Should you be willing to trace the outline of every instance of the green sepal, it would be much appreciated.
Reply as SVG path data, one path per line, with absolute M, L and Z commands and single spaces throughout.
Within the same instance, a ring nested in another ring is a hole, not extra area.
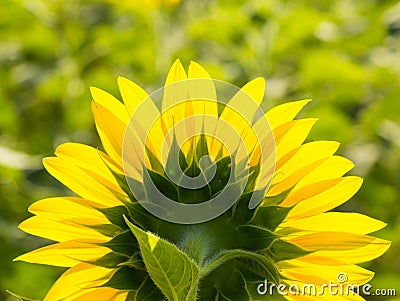
M 261 251 L 265 254 L 271 258 L 276 262 L 283 260 L 288 260 L 298 258 L 309 254 L 313 252 L 312 251 L 308 251 L 301 248 L 289 242 L 280 239 L 275 241 L 274 242 L 267 250 Z
M 186 254 L 181 251 L 174 245 L 160 238 L 149 232 L 146 232 L 137 227 L 126 218 L 126 222 L 130 229 L 137 239 L 146 268 L 153 281 L 160 289 L 167 298 L 172 301 L 195 301 L 198 287 L 199 273 L 199 268 Z
M 201 169 L 199 168 L 198 163 L 195 157 L 195 152 L 193 155 L 193 158 L 188 165 L 189 166 L 185 169 L 184 174 L 190 177 L 196 177 L 201 174 Z
M 128 229 L 125 222 L 124 223 L 123 214 L 127 215 L 128 213 L 127 208 L 124 206 L 113 206 L 115 207 L 104 208 L 100 208 L 96 207 L 96 210 L 100 211 L 111 223 L 118 226 L 122 229 Z
M 175 200 L 173 201 L 178 201 L 178 194 L 176 185 L 172 182 L 165 176 L 153 171 L 149 170 L 148 171 L 148 175 L 150 176 L 150 180 L 147 176 L 145 172 L 144 175 L 144 186 L 146 193 L 150 193 L 154 188 L 151 186 L 155 186 L 157 190 L 158 190 L 164 195 L 170 199 Z
M 291 191 L 293 189 L 291 188 L 290 188 L 286 190 L 277 195 L 273 196 L 266 196 L 263 201 L 262 205 L 265 206 L 277 206 L 281 204 L 287 197 Z
M 150 163 L 152 170 L 161 174 L 164 172 L 163 166 L 156 156 L 150 150 L 146 144 L 145 147 L 146 153 Z
M 123 232 L 123 228 L 122 230 L 119 226 L 112 224 L 100 224 L 98 225 L 84 225 L 87 227 L 97 231 L 98 232 L 104 235 L 109 237 L 113 237 Z
M 109 241 L 107 242 L 101 243 L 98 245 L 106 247 L 117 253 L 121 254 L 126 255 L 129 257 L 133 254 L 138 251 L 138 244 L 136 239 L 134 235 L 132 235 L 131 231 L 127 230 L 123 232 L 114 237 Z
M 104 161 L 109 170 L 112 174 L 117 182 L 122 191 L 132 200 L 134 200 L 134 197 L 129 186 L 127 182 L 126 176 L 124 174 L 120 174 L 115 171 L 109 166 L 108 165 L 106 161 Z M 112 191 L 113 193 L 119 200 L 124 201 L 125 199 L 125 197 L 118 193 L 114 191 Z
M 246 193 L 254 190 L 260 171 L 260 165 L 258 164 L 251 166 L 249 170 L 247 183 L 244 192 Z
M 119 268 L 105 284 L 101 285 L 101 287 L 110 287 L 119 290 L 128 290 L 135 291 L 139 289 L 141 285 L 145 280 L 147 276 L 147 274 L 145 271 L 137 270 L 124 266 Z
M 200 134 L 199 137 L 196 147 L 196 152 L 195 156 L 198 163 L 203 156 L 209 155 L 207 142 L 206 135 L 202 134 Z
M 140 257 L 140 253 L 138 250 L 138 252 L 133 254 L 129 259 L 118 264 L 119 267 L 126 266 L 136 269 L 140 269 L 145 270 L 145 266 L 143 262 L 141 255 Z
M 217 155 L 215 157 L 215 161 L 218 161 L 223 158 L 223 151 L 224 147 L 223 149 L 222 145 L 218 151 Z
M 120 264 L 129 260 L 129 258 L 125 255 L 113 252 L 111 252 L 93 261 L 82 261 L 89 264 L 107 268 L 115 268 L 119 267 Z
M 259 206 L 256 211 L 256 213 L 252 221 L 251 220 L 251 224 L 256 225 L 260 225 L 272 231 L 276 229 L 286 217 L 293 207 L 287 207 L 277 206 Z
M 211 199 L 212 195 L 211 189 L 209 185 L 208 184 L 203 187 L 196 189 L 191 189 L 182 187 L 178 187 L 178 193 L 179 197 L 178 198 L 180 203 L 191 204 L 200 203 L 205 202 Z
M 232 260 L 235 260 L 242 264 L 246 268 L 255 274 L 270 280 L 275 283 L 279 283 L 279 273 L 272 260 L 264 255 L 252 252 L 239 249 L 230 250 L 224 251 L 219 254 L 209 261 L 202 267 L 201 272 L 202 277 L 207 275 L 222 265 Z
M 192 204 L 205 202 L 211 199 L 213 193 L 209 183 L 200 188 L 194 189 L 186 188 L 180 185 L 183 181 L 181 179 L 177 188 L 178 190 L 178 201 L 181 203 Z M 185 169 L 184 175 L 191 177 L 202 177 L 205 183 L 207 183 L 207 172 L 209 172 L 209 169 L 201 170 L 199 166 L 200 166 L 199 161 L 203 156 L 208 155 L 207 141 L 204 135 L 201 135 L 199 140 L 197 144 L 195 155 L 195 160 L 192 160 L 191 165 Z M 208 162 L 208 166 L 211 166 L 212 162 Z
M 245 249 L 254 251 L 261 250 L 268 248 L 272 243 L 278 236 L 269 230 L 268 229 L 253 225 L 242 225 L 237 228 L 238 242 L 237 240 L 238 247 Z
M 216 166 L 217 168 L 216 173 L 212 180 L 210 181 L 209 185 L 211 188 L 212 194 L 214 195 L 218 193 L 225 188 L 226 185 L 229 179 L 231 170 L 231 161 L 230 157 L 224 157 L 216 162 Z
M 185 171 L 185 175 L 186 173 L 186 171 L 192 167 L 196 167 L 196 141 L 195 136 L 191 141 L 191 145 L 186 155 L 186 161 L 188 165 L 188 166 Z M 189 170 L 189 174 L 186 174 L 189 176 L 193 176 L 195 175 L 191 175 Z
M 219 277 L 220 280 L 216 284 L 217 291 L 227 300 L 234 301 L 250 301 L 252 300 L 247 288 L 247 284 L 241 272 L 238 270 L 229 271 L 227 270 L 222 277 Z
M 179 202 L 184 203 L 198 203 L 207 201 L 211 199 L 222 190 L 224 189 L 229 179 L 231 166 L 230 165 L 230 157 L 225 157 L 212 164 L 212 161 L 208 162 L 208 166 L 214 166 L 216 169 L 215 175 L 208 182 L 208 184 L 201 188 L 194 190 L 181 187 L 178 188 Z M 200 168 L 199 160 L 209 154 L 208 149 L 206 135 L 200 135 L 193 156 L 194 159 L 190 161 L 190 165 L 184 172 L 186 176 L 191 177 L 203 176 L 206 179 L 211 169 L 207 168 L 202 171 Z
M 177 143 L 176 138 L 174 132 L 173 137 L 173 138 L 166 162 L 165 171 L 163 170 L 159 173 L 161 174 L 165 174 L 174 175 L 177 171 L 181 172 L 181 173 L 188 168 L 188 164 L 187 162 L 184 154 Z
M 249 202 L 252 196 L 252 193 L 245 193 L 247 194 L 242 194 L 237 202 L 236 202 L 232 208 L 232 218 L 237 225 L 244 225 L 249 223 L 253 218 L 257 210 L 248 208 Z
M 133 222 L 137 225 L 145 229 L 147 229 L 151 231 L 157 232 L 159 228 L 159 226 L 162 221 L 146 210 L 140 203 L 136 202 L 131 202 L 133 203 L 127 203 L 125 204 L 127 209 L 128 209 L 129 215 L 125 216 L 130 216 Z M 124 221 L 124 222 L 126 226 L 125 219 Z M 125 215 L 122 215 L 122 219 L 123 217 Z

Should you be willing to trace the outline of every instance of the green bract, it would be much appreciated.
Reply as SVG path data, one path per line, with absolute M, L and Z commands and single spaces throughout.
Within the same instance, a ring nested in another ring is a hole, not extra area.
M 275 263 L 281 260 L 291 259 L 305 255 L 306 251 L 290 243 L 281 240 L 279 234 L 274 231 L 287 215 L 291 208 L 278 206 L 287 192 L 267 202 L 274 205 L 259 207 L 253 210 L 248 209 L 248 202 L 252 193 L 252 184 L 258 174 L 256 165 L 249 174 L 245 192 L 232 208 L 214 220 L 194 225 L 188 225 L 171 223 L 155 217 L 144 209 L 134 198 L 128 188 L 123 175 L 114 174 L 120 185 L 129 194 L 131 202 L 125 205 L 100 210 L 110 221 L 113 225 L 118 225 L 120 233 L 111 241 L 103 244 L 114 251 L 92 263 L 118 269 L 110 280 L 104 285 L 120 290 L 130 290 L 128 300 L 172 300 L 176 301 L 187 300 L 230 300 L 234 301 L 257 300 L 278 300 L 276 296 L 259 296 L 254 286 L 266 279 L 272 283 L 279 283 L 280 277 Z M 217 170 L 216 180 L 199 191 L 185 191 L 169 180 L 165 173 L 157 169 L 160 164 L 150 153 L 152 170 L 148 170 L 153 181 L 163 192 L 178 202 L 186 203 L 201 202 L 220 192 L 229 177 L 230 157 L 219 158 L 216 162 Z M 207 146 L 204 137 L 199 139 L 191 158 L 186 158 L 180 150 L 180 166 L 188 176 L 197 176 L 200 172 L 198 159 L 207 154 Z

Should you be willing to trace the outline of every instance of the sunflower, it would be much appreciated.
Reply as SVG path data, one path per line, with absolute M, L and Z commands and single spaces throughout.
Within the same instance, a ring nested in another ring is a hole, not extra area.
M 364 300 L 358 295 L 333 295 L 327 291 L 317 297 L 299 295 L 288 289 L 291 285 L 312 284 L 319 290 L 327 283 L 343 283 L 337 275 L 344 275 L 348 283 L 363 285 L 373 277 L 374 273 L 356 265 L 381 256 L 389 247 L 390 242 L 367 235 L 386 226 L 382 222 L 361 214 L 330 211 L 351 198 L 361 186 L 362 178 L 344 175 L 355 165 L 347 159 L 335 154 L 340 144 L 332 141 L 304 142 L 316 119 L 294 119 L 309 100 L 296 101 L 277 106 L 264 113 L 259 109 L 264 96 L 265 81 L 257 77 L 240 89 L 214 80 L 199 64 L 191 62 L 187 74 L 178 59 L 169 71 L 164 88 L 149 96 L 141 87 L 125 78 L 118 78 L 118 85 L 123 101 L 97 88 L 91 88 L 93 114 L 104 151 L 79 143 L 66 143 L 56 147 L 56 157 L 44 158 L 43 163 L 48 172 L 78 196 L 53 197 L 37 201 L 28 208 L 33 215 L 18 226 L 25 232 L 56 242 L 19 256 L 16 260 L 68 268 L 53 285 L 43 300 L 138 300 L 143 301 L 180 300 Z M 267 294 L 261 294 L 259 288 L 266 280 L 273 285 Z M 276 289 L 285 284 L 283 292 Z

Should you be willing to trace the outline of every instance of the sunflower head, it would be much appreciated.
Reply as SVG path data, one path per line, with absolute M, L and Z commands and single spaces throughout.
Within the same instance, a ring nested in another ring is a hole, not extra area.
M 134 110 L 125 132 L 122 148 L 122 158 L 126 183 L 129 189 L 130 198 L 138 202 L 152 214 L 164 220 L 180 224 L 196 224 L 209 221 L 223 214 L 246 194 L 251 210 L 260 204 L 272 179 L 275 161 L 275 145 L 273 135 L 266 117 L 259 107 L 264 88 L 264 81 L 261 77 L 242 89 L 223 82 L 205 78 L 191 78 L 170 83 L 141 102 Z M 251 94 L 255 95 L 256 101 Z
M 44 300 L 187 300 L 304 300 L 299 296 L 276 290 L 279 285 L 314 284 L 318 289 L 328 282 L 339 283 L 338 273 L 345 274 L 349 283 L 364 284 L 372 278 L 373 273 L 355 264 L 375 259 L 387 250 L 389 242 L 367 235 L 383 227 L 384 223 L 360 214 L 327 212 L 351 198 L 360 187 L 362 180 L 354 176 L 343 176 L 354 166 L 348 159 L 334 155 L 339 143 L 328 141 L 304 142 L 316 119 L 293 119 L 309 101 L 305 100 L 280 105 L 265 113 L 259 108 L 264 96 L 265 82 L 261 77 L 253 80 L 240 89 L 226 83 L 213 80 L 199 64 L 192 62 L 187 73 L 177 60 L 169 72 L 164 87 L 150 95 L 134 83 L 124 78 L 117 79 L 123 103 L 100 89 L 92 88 L 92 107 L 97 129 L 105 152 L 82 144 L 66 143 L 56 148 L 56 157 L 46 158 L 43 163 L 49 172 L 79 196 L 73 197 L 55 197 L 38 201 L 30 207 L 33 217 L 21 223 L 20 228 L 29 233 L 50 239 L 56 243 L 20 256 L 17 260 L 61 266 L 70 268 L 56 281 Z M 256 289 L 265 281 L 275 285 L 263 295 Z M 322 298 L 331 298 L 326 291 Z M 358 295 L 348 300 L 360 300 Z

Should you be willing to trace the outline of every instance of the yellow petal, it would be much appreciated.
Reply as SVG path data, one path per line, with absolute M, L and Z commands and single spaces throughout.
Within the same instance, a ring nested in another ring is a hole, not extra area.
M 27 233 L 49 239 L 55 241 L 59 242 L 63 242 L 73 240 L 77 240 L 81 242 L 92 241 L 104 242 L 110 240 L 110 238 L 100 233 L 93 229 L 78 224 L 67 220 L 57 221 L 47 219 L 42 217 L 34 216 L 22 222 L 19 226 L 20 229 Z
M 187 76 L 185 71 L 179 59 L 177 59 L 173 64 L 170 69 L 165 82 L 165 85 L 167 85 L 187 79 Z
M 355 264 L 369 261 L 378 257 L 385 253 L 390 246 L 390 242 L 385 240 L 365 235 L 340 232 L 321 232 L 288 239 L 288 241 L 306 250 L 313 251 L 313 253 L 300 257 L 302 261 L 316 264 L 329 265 L 338 265 Z
M 343 178 L 334 178 L 336 179 L 331 179 L 317 182 L 301 188 L 302 189 L 293 189 L 291 192 L 281 204 L 283 206 L 291 206 L 298 203 L 306 200 L 310 198 L 314 197 L 331 189 L 344 180 Z
M 240 129 L 247 127 L 246 123 L 252 124 L 255 116 L 263 99 L 264 94 L 265 90 L 265 79 L 260 77 L 249 82 L 238 91 L 229 101 L 224 109 L 221 114 L 221 118 L 233 125 L 237 124 L 238 132 L 240 133 L 244 132 Z M 243 125 L 240 124 L 244 121 Z M 230 110 L 227 110 L 229 106 Z
M 288 290 L 288 295 L 285 295 L 285 299 L 292 301 L 313 301 L 317 300 L 330 301 L 361 301 L 366 300 L 358 295 L 351 292 L 348 294 L 346 294 L 346 286 L 343 286 L 343 293 L 344 294 L 340 293 L 340 287 L 331 287 L 331 293 L 327 282 L 324 287 L 317 285 L 311 289 L 309 284 L 298 281 L 290 280 L 285 280 L 287 287 L 294 286 L 293 291 L 294 294 L 290 295 L 290 293 Z M 300 292 L 304 289 L 305 294 L 296 294 L 294 288 L 299 288 Z
M 201 65 L 197 63 L 192 61 L 189 66 L 188 73 L 188 79 L 191 79 L 188 82 L 188 94 L 190 99 L 199 99 L 200 101 L 194 102 L 194 114 L 206 114 L 214 116 L 218 116 L 218 108 L 216 90 L 214 82 L 210 76 L 207 72 Z
M 264 97 L 266 82 L 265 84 L 265 79 L 261 77 L 259 77 L 252 80 L 245 85 L 241 88 L 241 91 L 244 92 L 250 96 L 252 100 L 253 100 L 259 105 L 260 105 Z M 242 107 L 248 107 L 243 105 L 242 103 Z M 235 100 L 235 95 L 232 100 Z M 238 97 L 241 94 L 237 94 Z
M 237 157 L 238 161 L 242 160 L 244 155 L 250 154 L 261 141 L 263 137 L 258 137 L 254 131 L 253 124 L 256 114 L 260 108 L 260 104 L 263 98 L 265 87 L 265 80 L 260 77 L 251 81 L 241 88 L 229 101 L 222 111 L 217 127 L 215 136 L 223 141 L 226 145 L 233 145 L 237 146 L 244 141 L 247 150 L 243 149 L 243 154 L 238 153 Z M 213 152 L 218 150 L 212 149 Z
M 93 100 L 107 109 L 111 112 L 113 112 L 115 116 L 119 118 L 122 123 L 127 124 L 129 121 L 129 116 L 127 112 L 126 107 L 117 99 L 112 95 L 102 90 L 95 87 L 91 87 L 90 90 Z
M 275 175 L 270 190 L 268 191 L 268 195 L 276 195 L 290 188 L 291 188 L 305 176 L 318 166 L 324 162 L 335 153 L 340 144 L 332 141 L 315 141 L 303 145 L 293 154 L 289 153 L 287 156 L 290 154 L 290 158 L 282 158 L 277 163 Z
M 129 292 L 125 291 L 122 291 L 107 287 L 99 287 L 99 288 L 83 290 L 83 295 L 81 291 L 77 294 L 72 295 L 65 299 L 63 299 L 63 301 L 67 301 L 71 300 L 78 301 L 86 301 L 90 300 L 101 301 L 125 301 Z
M 30 212 L 38 216 L 57 221 L 66 219 L 78 222 L 78 220 L 85 220 L 87 225 L 106 224 L 111 222 L 99 211 L 94 208 L 104 207 L 100 204 L 75 197 L 54 197 L 52 198 L 42 199 L 32 204 L 29 208 Z
M 313 125 L 317 120 L 316 118 L 307 118 L 305 119 L 293 120 L 280 125 L 279 126 L 274 128 L 273 131 L 276 144 L 281 144 L 283 140 L 284 141 L 290 139 L 286 139 L 287 135 L 292 135 L 291 131 L 294 131 L 302 134 L 302 136 L 306 136 L 307 137 L 309 131 Z M 310 125 L 309 126 L 308 130 L 304 130 L 304 125 L 306 124 Z M 306 131 L 306 134 L 302 133 Z M 291 141 L 286 141 L 289 142 Z
M 275 107 L 271 109 L 266 113 L 266 117 L 267 117 L 270 124 L 270 125 L 273 129 L 283 124 L 292 120 L 299 112 L 305 105 L 311 101 L 310 99 L 305 99 L 307 100 L 303 100 L 292 102 L 286 103 Z
M 120 93 L 125 104 L 127 112 L 130 118 L 140 104 L 145 100 L 149 100 L 149 96 L 140 86 L 133 82 L 123 77 L 118 77 L 117 82 L 118 80 L 118 85 Z
M 123 174 L 123 170 L 121 165 L 116 164 L 111 158 L 101 151 L 97 149 L 87 145 L 76 143 L 63 143 L 56 148 L 55 152 L 56 156 L 62 159 L 67 161 L 71 164 L 78 166 L 86 170 L 90 170 L 107 178 L 110 183 L 115 183 L 114 189 L 122 193 L 122 191 L 119 187 L 115 182 L 115 178 L 110 169 L 120 174 Z
M 164 92 L 162 102 L 163 120 L 168 130 L 172 128 L 177 123 L 185 118 L 185 110 L 180 109 L 176 107 L 176 105 L 187 100 L 190 96 L 188 94 L 188 88 L 190 87 L 190 83 L 187 81 L 187 76 L 185 71 L 179 59 L 177 59 L 171 67 L 167 76 L 164 88 Z
M 273 130 L 276 146 L 276 154 L 277 160 L 279 160 L 291 151 L 296 148 L 300 147 L 307 137 L 312 127 L 318 119 L 311 118 L 307 119 L 302 119 L 293 121 L 283 124 Z
M 332 283 L 339 284 L 338 277 L 339 274 L 345 274 L 348 279 L 347 283 L 362 285 L 366 283 L 374 277 L 374 273 L 356 265 L 329 266 L 325 266 L 308 263 L 300 260 L 289 260 L 277 264 L 279 269 L 282 265 L 284 267 L 280 269 L 281 275 L 288 278 L 288 279 L 297 280 L 304 283 L 313 284 L 320 286 L 324 284 Z M 286 268 L 285 265 L 289 265 Z
M 131 117 L 131 119 L 126 131 L 123 143 L 124 151 L 123 149 L 124 161 L 124 168 L 126 164 L 134 166 L 136 169 L 141 170 L 141 164 L 144 163 L 145 145 L 159 160 L 162 147 L 165 140 L 166 129 L 163 116 L 162 116 L 152 100 L 149 98 L 142 102 L 140 106 Z
M 286 219 L 288 220 L 301 218 L 325 212 L 334 208 L 342 204 L 352 197 L 359 189 L 362 184 L 362 179 L 354 176 L 349 176 L 343 178 L 328 180 L 307 186 L 299 190 L 283 203 L 292 205 L 294 201 L 298 201 L 297 205 L 289 213 Z M 330 186 L 325 189 L 318 188 L 318 186 L 323 187 L 322 182 Z M 330 185 L 331 182 L 334 185 Z
M 109 207 L 121 205 L 121 202 L 115 194 L 115 184 L 106 179 L 103 175 L 100 175 L 92 171 L 86 170 L 70 164 L 62 158 L 52 157 L 50 158 L 45 158 L 43 161 L 44 166 L 51 175 L 57 179 L 74 192 L 83 198 L 103 205 Z
M 111 251 L 108 248 L 99 246 L 93 244 L 83 243 L 75 241 L 65 241 L 67 242 L 58 243 L 48 246 L 40 248 L 20 256 L 13 260 L 18 261 L 26 261 L 24 262 L 43 264 L 64 267 L 71 267 L 76 265 L 83 261 L 88 261 L 95 260 L 105 255 Z
M 317 182 L 340 177 L 350 170 L 354 167 L 354 163 L 347 159 L 343 157 L 339 156 L 332 156 L 301 179 L 291 193 L 301 188 Z
M 176 61 L 173 65 L 168 75 L 164 92 L 163 105 L 163 119 L 166 133 L 173 130 L 178 141 L 186 141 L 187 138 L 204 132 L 210 134 L 206 137 L 210 150 L 214 140 L 213 135 L 215 132 L 215 128 L 210 129 L 210 122 L 216 123 L 218 112 L 218 108 L 216 92 L 214 82 L 206 70 L 197 63 L 191 62 L 188 72 L 188 78 L 186 78 L 186 74 L 180 62 Z M 187 153 L 191 143 L 179 143 L 184 153 Z
M 329 212 L 299 219 L 286 221 L 279 226 L 284 227 L 292 227 L 300 230 L 316 232 L 323 231 L 329 231 L 346 232 L 358 234 L 368 234 L 380 230 L 387 225 L 383 222 L 358 213 Z
M 44 301 L 54 301 L 67 300 L 63 299 L 71 295 L 75 295 L 84 294 L 88 292 L 87 288 L 99 286 L 107 282 L 110 277 L 112 276 L 113 270 L 97 266 L 90 265 L 85 263 L 81 263 L 69 269 L 59 277 L 48 293 L 44 299 Z
M 143 179 L 142 173 L 143 171 L 143 167 L 146 161 L 145 146 L 146 137 L 139 137 L 140 134 L 139 131 L 143 132 L 140 127 L 141 126 L 134 123 L 130 123 L 127 129 L 127 133 L 125 136 L 124 141 L 123 160 L 124 174 L 142 183 Z M 158 153 L 154 151 L 150 148 L 157 157 Z
M 211 79 L 211 77 L 207 71 L 199 64 L 197 62 L 191 61 L 188 70 L 188 78 L 191 79 L 198 79 L 200 78 Z
M 238 110 L 233 107 L 228 107 L 227 105 L 224 109 L 218 121 L 216 132 L 216 137 L 222 140 L 227 145 L 231 144 L 236 145 L 246 136 L 251 135 L 251 124 L 252 120 L 247 118 Z M 256 138 L 252 137 L 244 140 L 251 141 L 253 146 Z M 237 140 L 237 142 L 230 143 L 229 140 Z M 235 131 L 235 136 L 229 133 Z
M 113 160 L 119 164 L 121 164 L 122 160 L 122 145 L 125 133 L 126 126 L 114 113 L 103 106 L 95 102 L 92 102 L 92 110 L 96 125 L 97 130 L 101 140 L 103 146 L 107 153 Z

